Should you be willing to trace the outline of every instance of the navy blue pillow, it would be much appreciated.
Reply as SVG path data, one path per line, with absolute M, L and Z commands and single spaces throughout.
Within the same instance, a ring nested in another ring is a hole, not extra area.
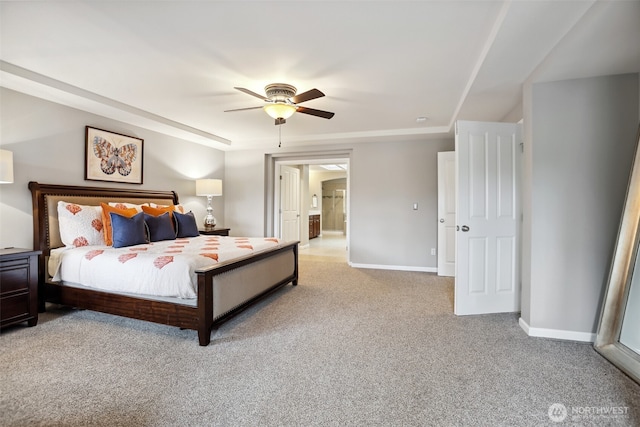
M 144 214 L 144 221 L 148 230 L 149 241 L 153 242 L 165 240 L 175 240 L 175 231 L 169 213 L 165 212 L 163 215 L 155 216 L 145 213 Z
M 195 237 L 199 235 L 198 227 L 194 216 L 191 211 L 186 214 L 182 214 L 178 212 L 174 211 L 173 214 L 176 225 L 176 237 L 180 238 L 189 237 Z
M 112 227 L 112 235 L 113 247 L 116 248 L 129 246 L 146 243 L 146 233 L 144 219 L 144 213 L 141 212 L 130 218 L 118 214 L 113 212 L 110 212 Z

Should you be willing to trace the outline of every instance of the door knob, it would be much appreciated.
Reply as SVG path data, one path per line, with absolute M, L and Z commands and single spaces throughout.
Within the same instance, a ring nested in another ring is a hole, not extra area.
M 442 217 L 439 221 L 440 223 L 444 223 L 445 221 Z
M 469 231 L 469 227 L 465 225 L 463 225 L 462 228 L 461 228 L 463 232 L 467 232 Z

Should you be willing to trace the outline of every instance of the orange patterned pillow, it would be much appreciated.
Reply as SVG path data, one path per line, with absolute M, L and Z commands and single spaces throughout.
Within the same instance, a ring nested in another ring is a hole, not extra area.
M 116 207 L 120 209 L 132 208 L 136 208 L 138 212 L 142 212 L 142 206 L 149 206 L 149 204 L 147 203 L 137 204 L 125 202 L 108 202 L 109 206 L 114 207 Z
M 126 217 L 131 218 L 139 212 L 136 208 L 130 208 L 120 209 L 116 207 L 110 206 L 105 203 L 101 203 L 102 211 L 102 218 L 105 244 L 111 247 L 113 243 L 112 236 L 112 227 L 110 213 L 113 212 Z
M 172 225 L 174 221 L 173 217 L 174 207 L 173 205 L 165 206 L 161 206 L 157 205 L 154 207 L 142 206 L 142 208 L 143 212 L 156 217 L 168 212 L 171 220 Z
M 151 201 L 150 206 L 156 208 L 173 208 L 173 211 L 176 211 L 185 214 L 186 212 L 184 206 L 180 204 L 176 205 L 168 205 L 170 206 L 164 205 L 159 205 L 152 202 Z
M 154 217 L 158 217 L 168 212 L 172 226 L 175 229 L 173 214 L 175 205 L 164 206 L 156 205 L 154 207 L 142 206 L 143 212 Z
M 147 206 L 142 206 L 142 211 L 150 215 L 157 216 L 164 214 L 166 212 L 170 212 L 170 216 L 174 210 L 174 206 L 173 205 L 167 206 L 161 206 L 157 205 L 153 207 Z

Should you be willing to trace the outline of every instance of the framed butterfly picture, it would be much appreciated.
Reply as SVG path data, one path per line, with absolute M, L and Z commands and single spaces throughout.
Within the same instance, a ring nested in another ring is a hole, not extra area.
M 85 180 L 103 181 L 138 184 L 143 184 L 143 139 L 86 126 L 85 152 L 86 156 L 85 171 Z

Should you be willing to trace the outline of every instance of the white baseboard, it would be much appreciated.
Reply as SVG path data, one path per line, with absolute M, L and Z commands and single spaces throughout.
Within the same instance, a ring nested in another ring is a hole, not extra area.
M 434 267 L 426 267 L 404 266 L 386 265 L 366 264 L 362 264 L 349 262 L 350 266 L 355 268 L 372 269 L 392 270 L 401 271 L 408 271 L 431 272 L 436 273 L 438 268 Z
M 530 327 L 521 316 L 519 319 L 519 325 L 529 336 L 549 338 L 572 341 L 587 342 L 594 342 L 596 337 L 596 333 L 559 330 L 555 329 L 537 328 Z

